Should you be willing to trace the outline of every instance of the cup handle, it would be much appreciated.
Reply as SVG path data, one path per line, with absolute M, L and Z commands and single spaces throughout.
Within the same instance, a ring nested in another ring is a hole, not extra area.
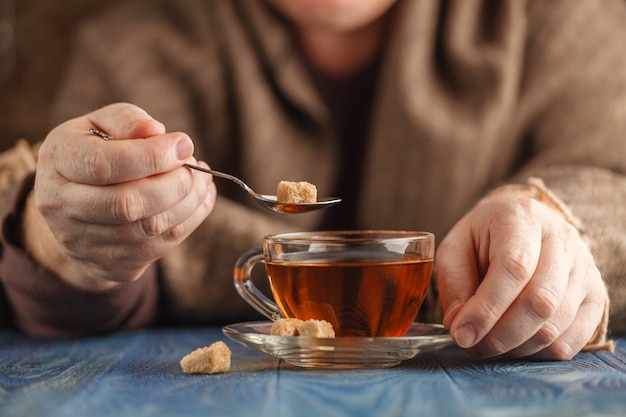
M 251 279 L 251 273 L 256 264 L 263 262 L 264 256 L 262 248 L 254 248 L 243 254 L 237 261 L 234 268 L 234 284 L 237 291 L 244 300 L 262 314 L 273 321 L 275 321 L 283 317 L 281 312 L 277 305 L 263 294 L 254 284 Z

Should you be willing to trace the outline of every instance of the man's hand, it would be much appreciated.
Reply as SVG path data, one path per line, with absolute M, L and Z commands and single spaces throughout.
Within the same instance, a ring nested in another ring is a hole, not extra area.
M 164 126 L 138 107 L 120 102 L 62 124 L 50 132 L 40 148 L 34 191 L 23 218 L 25 248 L 35 260 L 65 280 L 81 288 L 95 291 L 109 288 L 117 282 L 127 282 L 137 279 L 147 267 L 185 239 L 212 212 L 217 191 L 210 175 L 193 172 L 181 165 L 192 158 L 193 146 L 191 139 L 183 133 L 166 133 Z M 92 127 L 116 138 L 108 142 L 88 132 Z
M 579 352 L 590 339 L 601 319 L 607 297 L 606 287 L 587 247 L 574 227 L 557 211 L 531 198 L 514 195 L 491 196 L 482 201 L 451 230 L 439 247 L 437 257 L 438 284 L 444 310 L 444 323 L 457 343 L 471 354 L 484 357 L 506 354 L 511 357 L 532 357 L 544 359 L 569 359 Z

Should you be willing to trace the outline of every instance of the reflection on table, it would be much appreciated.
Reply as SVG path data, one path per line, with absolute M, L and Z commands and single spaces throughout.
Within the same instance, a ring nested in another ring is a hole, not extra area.
M 36 340 L 14 332 L 0 332 L 0 416 L 117 416 L 301 416 L 531 416 L 626 416 L 626 338 L 618 339 L 616 352 L 584 353 L 567 362 L 549 362 L 478 360 L 471 358 L 455 345 L 424 354 L 388 369 L 334 370 L 296 368 L 272 357 L 226 339 L 219 328 L 187 328 L 183 329 L 152 329 L 109 336 L 67 341 Z M 186 375 L 178 365 L 182 356 L 199 347 L 207 345 L 217 340 L 224 340 L 233 351 L 232 366 L 228 373 L 212 375 Z

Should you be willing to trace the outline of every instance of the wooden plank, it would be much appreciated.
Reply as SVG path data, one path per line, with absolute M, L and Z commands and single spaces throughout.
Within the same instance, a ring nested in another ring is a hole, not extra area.
M 472 359 L 455 346 L 424 355 L 390 369 L 346 370 L 308 370 L 296 368 L 225 339 L 218 329 L 165 329 L 141 331 L 104 337 L 67 341 L 40 340 L 9 332 L 0 333 L 0 416 L 168 416 L 227 416 L 444 416 L 581 416 L 585 415 L 610 416 L 626 416 L 626 338 L 619 340 L 616 353 L 582 353 L 569 362 L 487 361 Z M 233 366 L 227 373 L 216 375 L 186 375 L 180 370 L 179 361 L 184 354 L 217 340 L 225 340 L 233 351 Z

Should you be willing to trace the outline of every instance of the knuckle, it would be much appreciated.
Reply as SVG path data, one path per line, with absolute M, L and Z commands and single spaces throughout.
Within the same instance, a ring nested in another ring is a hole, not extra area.
M 113 202 L 113 214 L 116 219 L 123 223 L 133 222 L 142 218 L 145 209 L 143 199 L 134 190 L 130 189 L 121 192 L 117 194 Z
M 34 201 L 35 207 L 44 217 L 57 211 L 61 208 L 58 203 L 59 202 L 52 199 L 41 197 L 38 194 Z
M 164 233 L 168 230 L 169 226 L 169 218 L 167 213 L 161 213 L 142 220 L 141 223 L 142 228 L 145 235 L 152 237 L 160 235 Z
M 188 171 L 190 170 L 186 169 L 180 172 L 184 173 L 178 179 L 175 184 L 176 184 L 177 192 L 179 197 L 182 198 L 189 195 L 191 192 L 195 192 L 197 194 L 196 198 L 199 198 L 199 194 L 198 187 L 194 187 L 194 173 Z
M 514 281 L 522 283 L 526 283 L 534 271 L 535 267 L 535 263 L 533 262 L 533 258 L 530 252 L 524 248 L 519 246 L 512 246 L 504 260 L 503 267 L 507 275 Z
M 57 240 L 65 249 L 71 253 L 75 253 L 79 249 L 83 247 L 82 242 L 81 234 L 77 234 L 62 232 L 64 231 L 59 231 L 55 236 Z
M 70 227 L 56 228 L 54 232 L 55 238 L 64 251 L 67 256 L 75 259 L 84 260 L 92 250 L 93 246 L 90 242 L 90 231 L 88 227 L 85 227 L 76 229 L 71 226 Z
M 209 213 L 214 207 L 217 195 L 216 189 L 214 184 L 211 184 L 211 186 L 207 187 L 207 191 L 199 196 L 199 202 L 204 213 Z
M 554 292 L 547 288 L 541 288 L 541 287 L 531 291 L 526 301 L 526 308 L 534 317 L 545 320 L 553 316 L 558 308 L 560 299 Z
M 501 318 L 502 314 L 501 307 L 492 300 L 484 299 L 477 303 L 476 304 L 476 309 L 472 317 L 472 321 L 476 329 L 479 334 L 487 334 L 497 321 Z
M 117 102 L 110 106 L 114 107 L 116 118 L 117 116 L 117 123 L 121 128 L 120 134 L 125 137 L 131 130 L 133 126 L 136 122 L 138 118 L 143 119 L 146 117 L 144 113 L 140 108 L 133 104 L 128 102 Z
M 87 172 L 90 178 L 98 181 L 104 184 L 109 182 L 112 175 L 112 167 L 102 148 L 98 147 L 93 152 L 89 153 L 85 159 L 85 164 Z
M 557 326 L 550 322 L 546 322 L 539 330 L 534 337 L 536 344 L 543 346 L 548 346 L 554 343 L 560 335 L 560 332 Z
M 164 165 L 165 158 L 165 154 L 164 150 L 160 147 L 156 146 L 147 146 L 145 151 L 143 154 L 145 159 L 143 162 L 148 169 L 148 172 L 157 173 L 163 171 L 162 165 Z
M 176 242 L 182 241 L 187 235 L 187 228 L 184 222 L 169 229 L 167 233 L 166 240 Z
M 564 219 L 559 222 L 553 224 L 559 234 L 564 237 L 566 241 L 571 241 L 571 239 L 578 238 L 580 236 L 578 231 L 574 225 Z

